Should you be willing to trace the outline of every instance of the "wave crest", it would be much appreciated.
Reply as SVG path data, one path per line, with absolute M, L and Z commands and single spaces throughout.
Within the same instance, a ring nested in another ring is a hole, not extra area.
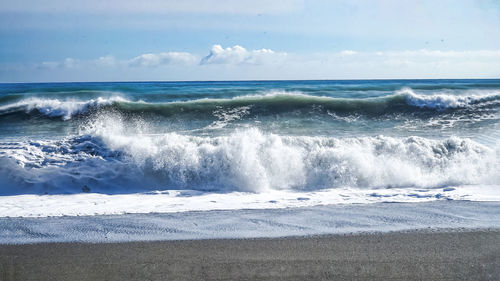
M 498 184 L 500 163 L 494 150 L 470 140 L 455 137 L 443 140 L 435 140 L 418 137 L 394 138 L 386 136 L 347 138 L 297 136 L 283 136 L 263 133 L 256 129 L 238 131 L 226 136 L 212 137 L 200 137 L 170 133 L 161 135 L 124 133 L 126 126 L 116 120 L 91 129 L 88 134 L 59 141 L 0 144 L 0 177 L 4 183 L 2 193 L 11 193 L 20 188 L 29 189 L 33 192 L 80 192 L 82 187 L 87 186 L 98 192 L 110 193 L 182 188 L 219 191 L 242 191 L 259 192 L 278 189 L 301 190 L 314 190 L 328 188 L 375 188 L 412 187 L 432 188 L 452 185 L 481 184 Z
M 428 95 L 416 94 L 411 88 L 405 88 L 397 92 L 397 95 L 401 95 L 405 97 L 406 101 L 409 105 L 414 106 L 421 108 L 426 108 L 443 110 L 444 109 L 465 108 L 482 103 L 495 102 L 500 102 L 500 94 L 496 93 L 482 94 L 456 95 L 450 94 L 436 94 Z
M 0 112 L 4 114 L 22 110 L 28 113 L 34 110 L 36 110 L 42 114 L 51 117 L 60 117 L 64 120 L 68 120 L 75 115 L 85 113 L 88 109 L 103 106 L 110 105 L 117 102 L 127 102 L 128 100 L 118 96 L 115 96 L 107 98 L 100 97 L 84 101 L 72 99 L 67 99 L 61 100 L 57 99 L 37 98 L 29 98 L 10 104 L 0 106 Z
M 447 94 L 443 93 L 423 94 L 415 93 L 411 88 L 405 88 L 391 95 L 366 98 L 342 98 L 323 96 L 314 96 L 295 91 L 269 91 L 264 93 L 226 98 L 212 99 L 208 98 L 192 100 L 151 103 L 140 101 L 131 101 L 119 96 L 101 97 L 84 101 L 72 99 L 61 100 L 57 99 L 29 98 L 10 104 L 0 106 L 0 115 L 22 111 L 28 113 L 35 110 L 44 115 L 51 117 L 60 117 L 65 120 L 79 114 L 84 114 L 90 109 L 101 108 L 105 106 L 111 106 L 118 111 L 142 115 L 147 114 L 170 116 L 177 114 L 195 113 L 202 119 L 226 112 L 230 112 L 240 108 L 247 108 L 248 117 L 255 116 L 252 114 L 270 115 L 297 110 L 303 110 L 305 114 L 313 110 L 323 110 L 324 115 L 334 112 L 346 115 L 354 113 L 358 115 L 410 114 L 417 113 L 423 109 L 440 111 L 447 109 L 451 110 L 487 108 L 496 108 L 500 103 L 500 94 L 495 92 L 479 94 Z

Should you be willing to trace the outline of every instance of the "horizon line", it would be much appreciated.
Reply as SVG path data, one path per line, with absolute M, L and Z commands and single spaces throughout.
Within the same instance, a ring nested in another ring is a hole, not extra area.
M 123 80 L 109 81 L 60 81 L 28 82 L 0 82 L 0 84 L 57 84 L 80 83 L 187 83 L 199 83 L 222 82 L 267 82 L 290 81 L 290 82 L 297 81 L 297 82 L 302 81 L 395 81 L 424 80 L 500 80 L 500 78 L 372 78 L 364 79 L 350 78 L 345 79 L 254 79 L 220 80 L 133 80 L 127 81 Z

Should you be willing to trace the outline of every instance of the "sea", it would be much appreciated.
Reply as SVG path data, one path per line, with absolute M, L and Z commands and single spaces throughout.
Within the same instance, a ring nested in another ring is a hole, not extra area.
M 344 205 L 389 202 L 413 203 L 435 201 L 500 201 L 500 80 L 368 80 L 258 81 L 155 82 L 52 83 L 0 84 L 0 217 L 90 216 L 135 213 L 175 213 L 189 211 L 296 208 L 323 205 Z

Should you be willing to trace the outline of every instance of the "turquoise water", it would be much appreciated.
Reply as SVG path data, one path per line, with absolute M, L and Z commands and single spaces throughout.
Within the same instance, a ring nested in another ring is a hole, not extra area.
M 0 84 L 0 194 L 42 193 L 79 193 L 92 186 L 92 191 L 107 193 L 144 191 L 183 188 L 207 191 L 245 191 L 258 192 L 271 189 L 311 190 L 342 187 L 369 188 L 415 187 L 432 188 L 452 185 L 497 184 L 499 177 L 498 141 L 500 137 L 500 80 L 389 80 L 351 81 L 289 81 L 84 83 Z

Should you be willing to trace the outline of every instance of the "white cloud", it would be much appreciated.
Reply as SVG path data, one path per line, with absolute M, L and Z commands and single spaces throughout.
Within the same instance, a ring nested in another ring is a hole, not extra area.
M 400 78 L 495 78 L 500 76 L 500 50 L 480 50 L 468 51 L 419 49 L 419 50 L 385 51 L 357 52 L 353 55 L 346 55 L 345 51 L 334 53 L 325 53 L 302 57 L 302 65 L 299 69 L 304 69 L 304 73 L 311 75 L 322 76 L 331 75 L 333 79 L 342 78 L 362 79 L 379 78 L 383 79 Z
M 500 62 L 500 50 L 479 50 L 471 51 L 437 50 L 419 49 L 421 50 L 386 51 L 361 52 L 350 50 L 345 50 L 335 53 L 322 53 L 311 56 L 304 56 L 303 59 L 315 61 L 320 60 L 336 61 L 337 60 L 344 62 L 379 62 L 396 61 L 419 62 L 432 62 L 436 63 L 443 62 Z
M 221 45 L 214 45 L 211 50 L 209 54 L 201 60 L 200 64 L 252 64 L 256 65 L 270 63 L 276 63 L 282 61 L 286 57 L 286 53 L 277 53 L 270 49 L 248 50 L 241 46 L 237 45 L 233 47 L 229 47 L 224 49 Z
M 103 56 L 98 58 L 95 62 L 96 65 L 110 66 L 114 66 L 117 64 L 117 60 L 112 56 L 108 55 L 107 56 Z
M 77 67 L 79 62 L 76 60 L 72 58 L 66 58 L 63 62 L 64 67 L 67 68 L 72 68 Z
M 61 61 L 47 61 L 37 64 L 35 68 L 42 69 L 74 69 L 90 67 L 98 67 L 96 68 L 105 67 L 113 67 L 120 63 L 120 62 L 116 60 L 113 56 L 108 55 L 106 56 L 102 56 L 97 59 L 91 60 L 83 60 L 71 58 L 66 58 Z
M 51 61 L 45 61 L 36 66 L 38 67 L 36 68 L 43 69 L 54 69 L 60 67 L 60 63 L 59 62 Z
M 226 80 L 265 79 L 351 79 L 438 78 L 500 78 L 500 50 L 478 50 L 474 51 L 434 50 L 372 51 L 368 52 L 349 50 L 312 54 L 291 54 L 281 53 L 268 49 L 249 50 L 239 45 L 228 48 L 214 44 L 208 56 L 201 58 L 201 55 L 184 52 L 168 52 L 144 54 L 128 59 L 117 59 L 110 55 L 91 60 L 69 58 L 59 61 L 50 61 L 34 64 L 14 64 L 0 63 L 0 81 L 54 81 L 58 80 L 79 81 L 165 80 L 167 76 L 169 80 Z
M 43 69 L 62 69 L 85 68 L 91 68 L 114 67 L 118 66 L 123 67 L 131 66 L 132 67 L 158 67 L 164 65 L 191 65 L 200 63 L 199 57 L 190 53 L 184 52 L 163 52 L 161 53 L 152 53 L 142 54 L 131 59 L 125 60 L 118 60 L 114 57 L 110 55 L 104 56 L 91 60 L 80 60 L 71 58 L 67 58 L 61 61 L 46 61 L 36 65 L 36 68 Z
M 161 53 L 153 53 L 143 54 L 129 60 L 129 65 L 134 66 L 150 67 L 154 67 L 167 64 L 191 64 L 195 63 L 199 60 L 195 55 L 185 52 L 165 52 Z
M 357 52 L 352 50 L 344 50 L 340 52 L 340 55 L 343 56 L 349 56 L 357 54 Z
M 79 67 L 81 63 L 80 60 L 75 59 L 71 58 L 67 58 L 62 61 L 47 61 L 40 63 L 42 64 L 37 65 L 37 68 L 44 69 L 49 69 L 64 68 L 68 69 L 75 68 Z

